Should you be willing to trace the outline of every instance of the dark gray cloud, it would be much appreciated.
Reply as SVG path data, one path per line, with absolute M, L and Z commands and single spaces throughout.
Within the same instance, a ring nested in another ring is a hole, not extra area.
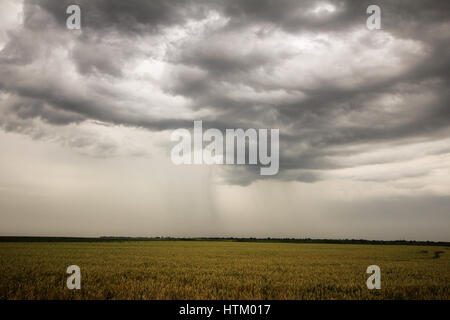
M 3 98 L 2 127 L 12 131 L 17 126 L 31 125 L 29 119 L 39 118 L 51 124 L 62 125 L 90 120 L 157 130 L 190 127 L 200 114 L 206 126 L 221 128 L 280 128 L 280 179 L 314 182 L 324 178 L 326 170 L 352 167 L 351 161 L 336 161 L 337 158 L 357 156 L 367 150 L 367 145 L 377 148 L 379 144 L 413 145 L 417 140 L 434 141 L 448 137 L 450 122 L 449 89 L 450 51 L 450 3 L 446 1 L 280 1 L 259 0 L 243 1 L 192 1 L 188 0 L 166 1 L 79 1 L 82 11 L 82 32 L 65 30 L 65 9 L 72 1 L 46 0 L 25 0 L 22 27 L 8 31 L 9 39 L 0 52 L 0 91 L 8 97 Z M 368 4 L 379 4 L 382 10 L 382 30 L 369 32 L 365 26 Z M 143 62 L 155 60 L 163 64 L 161 76 L 149 80 L 138 74 Z M 250 169 L 244 175 L 239 168 L 227 175 L 230 183 L 245 185 L 261 178 Z M 149 87 L 146 94 L 140 92 L 139 85 Z
M 204 16 L 208 8 L 205 1 L 181 0 L 171 1 L 157 0 L 153 1 L 131 0 L 126 2 L 118 0 L 100 0 L 94 1 L 83 0 L 75 2 L 82 8 L 84 14 L 82 20 L 83 25 L 88 29 L 105 31 L 118 30 L 128 34 L 148 32 L 157 32 L 159 27 L 166 26 L 183 24 L 189 19 L 198 19 Z M 65 11 L 68 6 L 75 3 L 69 0 L 57 1 L 59 0 L 29 0 L 30 4 L 39 6 L 51 14 L 61 27 L 65 27 L 66 21 Z

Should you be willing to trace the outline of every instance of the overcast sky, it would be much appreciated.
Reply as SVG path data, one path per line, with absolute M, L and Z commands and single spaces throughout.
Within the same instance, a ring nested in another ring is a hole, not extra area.
M 0 9 L 0 235 L 110 236 L 214 236 L 450 240 L 450 1 L 420 1 L 178 0 L 124 1 L 80 0 L 82 30 L 66 29 L 66 7 L 75 1 L 47 0 L 1 0 Z M 274 176 L 260 176 L 253 166 L 174 165 L 170 160 L 171 134 L 177 128 L 192 129 L 194 120 L 201 120 L 206 128 L 278 128 L 280 132 L 280 172 Z M 371 3 L 381 6 L 381 30 L 368 30 L 366 9 Z

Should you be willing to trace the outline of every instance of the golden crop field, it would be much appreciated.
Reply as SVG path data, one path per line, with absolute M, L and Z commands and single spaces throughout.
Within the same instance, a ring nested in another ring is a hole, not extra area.
M 275 243 L 216 241 L 119 241 L 115 242 L 0 242 L 0 299 L 450 299 L 450 250 L 445 247 L 381 245 Z M 381 268 L 381 290 L 367 290 L 366 281 L 370 275 L 365 273 L 367 266 L 374 264 Z M 69 290 L 66 286 L 67 277 L 66 270 L 69 265 L 78 265 L 81 269 L 81 290 Z M 440 258 L 434 258 L 436 251 L 442 251 Z

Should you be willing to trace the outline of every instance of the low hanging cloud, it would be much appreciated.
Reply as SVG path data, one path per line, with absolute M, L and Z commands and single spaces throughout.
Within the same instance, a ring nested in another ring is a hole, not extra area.
M 66 29 L 66 8 L 73 2 L 54 0 L 25 0 L 19 8 L 17 21 L 2 25 L 0 60 L 1 127 L 5 130 L 21 132 L 38 138 L 36 123 L 40 121 L 55 129 L 53 135 L 67 136 L 66 127 L 97 121 L 114 126 L 139 127 L 153 132 L 192 127 L 193 120 L 203 120 L 205 126 L 221 128 L 280 128 L 280 173 L 270 179 L 301 181 L 307 183 L 336 178 L 368 181 L 390 181 L 428 175 L 439 168 L 439 161 L 424 162 L 420 172 L 411 167 L 395 174 L 360 170 L 364 166 L 395 166 L 403 161 L 395 151 L 400 148 L 415 161 L 449 153 L 448 149 L 442 148 L 450 134 L 449 78 L 450 62 L 450 3 L 446 1 L 275 1 L 192 1 L 188 0 L 162 1 L 79 1 L 82 11 L 82 30 L 76 31 Z M 232 184 L 247 185 L 261 178 L 251 167 L 223 169 L 224 182 Z M 366 28 L 366 9 L 371 4 L 380 5 L 382 12 L 382 29 L 371 31 Z M 99 143 L 88 141 L 99 137 L 82 134 L 77 143 L 64 143 L 67 147 L 77 149 Z M 122 146 L 104 143 L 105 156 L 117 154 L 111 150 Z M 440 163 L 444 169 L 449 164 L 444 161 Z

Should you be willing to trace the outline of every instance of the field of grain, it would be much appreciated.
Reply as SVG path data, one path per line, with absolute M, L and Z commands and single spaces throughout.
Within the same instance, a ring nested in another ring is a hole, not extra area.
M 225 241 L 120 241 L 114 242 L 48 242 L 44 243 L 8 242 L 0 243 L 0 299 L 450 299 L 450 250 L 445 247 L 377 245 L 273 243 L 230 242 Z M 381 267 L 381 290 L 368 290 L 366 286 L 366 267 L 373 264 Z M 78 265 L 81 269 L 81 290 L 70 290 L 66 288 L 66 268 L 70 265 Z M 436 251 L 442 251 L 439 258 L 434 257 Z

